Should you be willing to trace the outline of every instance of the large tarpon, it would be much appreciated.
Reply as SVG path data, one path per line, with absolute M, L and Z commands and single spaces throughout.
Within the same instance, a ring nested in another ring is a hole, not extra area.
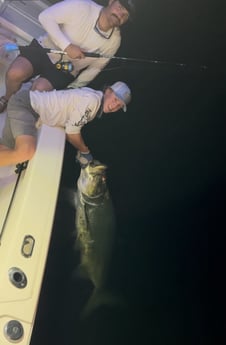
M 76 245 L 80 251 L 80 263 L 79 272 L 93 283 L 95 289 L 86 310 L 95 307 L 89 304 L 97 305 L 98 303 L 94 296 L 97 296 L 97 292 L 102 291 L 105 286 L 109 268 L 113 247 L 115 231 L 115 218 L 113 206 L 106 183 L 106 166 L 95 160 L 82 170 L 77 182 L 77 195 L 76 218 L 76 228 L 77 232 Z

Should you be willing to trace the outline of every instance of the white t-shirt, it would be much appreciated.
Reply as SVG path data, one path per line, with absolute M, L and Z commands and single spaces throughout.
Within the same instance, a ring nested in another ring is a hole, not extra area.
M 82 127 L 88 122 L 94 119 L 100 107 L 103 94 L 103 92 L 94 90 L 87 87 L 79 89 L 62 90 L 44 91 L 30 91 L 30 97 L 31 105 L 35 112 L 39 114 L 42 123 L 51 126 L 57 126 L 64 127 L 66 133 L 71 134 L 80 133 Z
M 42 25 L 48 34 L 39 38 L 39 43 L 44 47 L 63 50 L 71 43 L 79 46 L 84 52 L 93 52 L 109 56 L 114 56 L 120 45 L 121 41 L 121 36 L 119 28 L 115 28 L 106 34 L 110 37 L 106 38 L 96 31 L 96 24 L 100 14 L 100 12 L 103 7 L 90 0 L 68 0 L 54 4 L 40 13 L 39 20 Z M 105 66 L 109 61 L 109 59 L 103 58 L 93 58 L 87 57 L 83 59 L 69 59 L 67 55 L 63 55 L 63 59 L 72 61 L 74 69 L 71 73 L 76 77 L 81 70 L 83 70 L 72 85 L 74 87 L 81 87 L 87 85 Z M 58 61 L 60 57 L 59 54 L 49 54 L 50 59 L 54 63 Z

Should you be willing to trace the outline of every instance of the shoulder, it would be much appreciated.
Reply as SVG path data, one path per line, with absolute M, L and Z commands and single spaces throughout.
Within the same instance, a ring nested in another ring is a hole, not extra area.
M 69 6 L 67 7 L 75 8 L 81 10 L 90 12 L 91 11 L 95 11 L 95 10 L 99 11 L 103 6 L 102 6 L 98 4 L 93 1 L 89 0 L 65 0 L 64 2 L 64 6 Z
M 100 10 L 103 6 L 100 5 L 90 0 L 65 0 L 56 3 L 48 7 L 39 14 L 39 18 L 45 15 L 69 14 L 69 13 L 73 15 L 84 13 L 94 13 L 98 12 L 98 14 Z
M 84 109 L 86 110 L 88 117 L 91 117 L 95 115 L 99 108 L 101 104 L 102 96 L 103 98 L 103 93 L 102 91 L 98 91 L 87 87 L 84 87 L 78 90 L 80 90 L 80 100 L 78 106 L 78 110 L 84 111 Z
M 118 44 L 118 48 L 121 43 L 121 30 L 119 28 L 115 28 L 113 34 L 111 38 L 111 41 L 114 41 L 117 46 Z
M 87 97 L 89 98 L 98 100 L 102 98 L 103 94 L 103 92 L 98 90 L 95 90 L 91 88 L 87 87 L 82 87 L 80 90 L 81 94 L 83 97 Z

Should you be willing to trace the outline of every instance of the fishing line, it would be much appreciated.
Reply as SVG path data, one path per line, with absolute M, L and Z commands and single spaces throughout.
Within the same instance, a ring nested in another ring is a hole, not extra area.
M 190 64 L 177 62 L 173 62 L 161 60 L 144 58 L 139 58 L 127 57 L 117 56 L 103 55 L 98 53 L 88 52 L 83 52 L 86 57 L 102 58 L 114 60 L 118 60 L 126 62 L 132 62 L 144 64 L 156 64 L 173 65 L 182 68 L 191 66 Z M 25 49 L 34 50 L 41 49 L 39 48 L 32 47 L 26 46 L 20 46 L 16 44 L 12 43 L 8 43 L 4 45 L 5 50 L 8 52 L 17 50 L 21 50 Z M 68 54 L 64 51 L 48 48 L 40 48 L 43 50 L 47 53 L 52 53 L 64 55 Z M 200 65 L 196 67 L 198 67 L 203 70 L 206 70 L 208 67 L 204 65 Z

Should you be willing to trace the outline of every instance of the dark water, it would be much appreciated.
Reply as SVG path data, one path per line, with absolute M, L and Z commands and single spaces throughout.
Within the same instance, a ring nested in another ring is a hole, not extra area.
M 222 8 L 217 3 L 174 1 L 141 2 L 137 20 L 130 28 L 125 28 L 125 39 L 118 55 L 140 57 L 188 63 L 185 68 L 172 64 L 146 64 L 113 62 L 91 85 L 97 89 L 105 83 L 124 79 L 131 86 L 133 97 L 127 113 L 108 115 L 87 125 L 84 129 L 84 137 L 94 156 L 108 165 L 108 184 L 115 207 L 117 219 L 117 243 L 109 276 L 109 286 L 125 297 L 127 308 L 100 308 L 82 323 L 78 319 L 87 287 L 75 285 L 71 280 L 71 273 L 76 265 L 76 258 L 73 251 L 74 210 L 70 204 L 59 198 L 42 292 L 31 344 L 79 344 L 127 344 L 131 343 L 160 345 L 192 344 L 225 344 L 225 285 L 224 281 L 225 261 L 226 152 L 225 141 L 225 59 L 222 48 L 226 41 L 221 19 Z M 65 154 L 60 193 L 64 187 L 74 188 L 80 170 L 75 162 L 75 151 L 67 144 Z M 208 69 L 199 68 L 200 65 L 207 65 Z

